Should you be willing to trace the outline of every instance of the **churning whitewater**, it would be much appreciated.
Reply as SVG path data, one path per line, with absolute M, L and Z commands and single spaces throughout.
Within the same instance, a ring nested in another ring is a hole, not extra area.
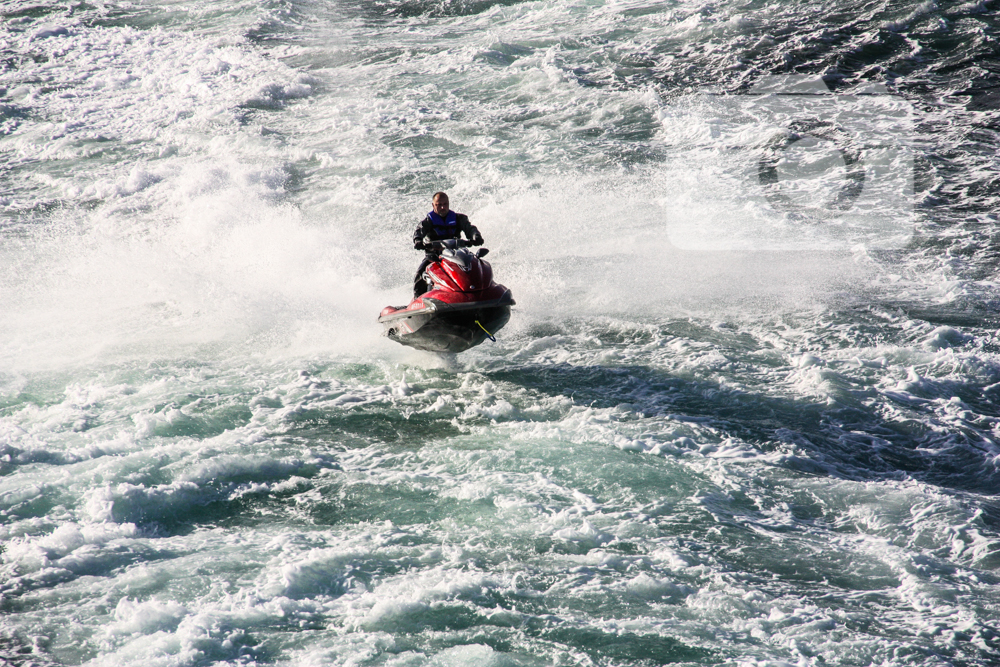
M 603 667 L 663 665 L 899 665 L 985 667 L 1000 663 L 1000 238 L 996 232 L 1000 207 L 1000 8 L 996 0 L 377 0 L 5 1 L 0 16 L 0 666 L 176 667 L 239 665 L 376 667 Z M 381 335 L 380 309 L 408 301 L 418 261 L 409 237 L 439 189 L 483 232 L 495 277 L 517 297 L 507 326 L 491 341 L 453 356 L 408 349 Z

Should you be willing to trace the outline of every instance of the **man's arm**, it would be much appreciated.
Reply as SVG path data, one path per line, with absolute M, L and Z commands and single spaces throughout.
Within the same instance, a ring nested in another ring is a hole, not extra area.
M 419 250 L 425 249 L 423 240 L 426 234 L 425 227 L 427 221 L 426 218 L 417 227 L 413 235 L 413 241 L 414 249 Z
M 473 245 L 478 246 L 484 243 L 483 237 L 477 228 L 473 225 L 471 223 L 466 215 L 461 214 L 456 216 L 459 229 L 463 232 Z

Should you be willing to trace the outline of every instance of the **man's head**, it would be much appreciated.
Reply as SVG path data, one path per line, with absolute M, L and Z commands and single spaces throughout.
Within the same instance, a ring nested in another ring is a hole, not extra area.
M 432 205 L 434 212 L 443 218 L 449 213 L 449 199 L 447 194 L 443 192 L 436 192 L 432 198 Z

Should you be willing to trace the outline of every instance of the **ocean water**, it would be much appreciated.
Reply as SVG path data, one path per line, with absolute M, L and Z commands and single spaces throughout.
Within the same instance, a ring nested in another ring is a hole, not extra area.
M 327 0 L 4 1 L 0 14 L 0 665 L 447 667 L 717 665 L 1000 665 L 1000 234 L 1000 5 L 996 1 L 736 0 Z M 406 300 L 417 261 L 409 235 L 439 189 L 483 231 L 497 279 L 512 289 L 518 305 L 497 341 L 451 357 L 414 351 L 382 338 L 377 312 Z

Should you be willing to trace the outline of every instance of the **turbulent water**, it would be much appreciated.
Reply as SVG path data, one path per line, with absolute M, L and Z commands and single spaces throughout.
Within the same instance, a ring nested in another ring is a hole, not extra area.
M 0 665 L 212 666 L 217 665 L 554 667 L 640 665 L 1000 665 L 1000 234 L 1000 6 L 999 2 L 831 0 L 296 0 L 4 1 L 0 15 Z M 408 241 L 438 189 L 484 233 L 497 279 L 512 289 L 518 305 L 498 340 L 450 358 L 407 349 L 381 336 L 378 311 L 406 301 L 419 255 Z

